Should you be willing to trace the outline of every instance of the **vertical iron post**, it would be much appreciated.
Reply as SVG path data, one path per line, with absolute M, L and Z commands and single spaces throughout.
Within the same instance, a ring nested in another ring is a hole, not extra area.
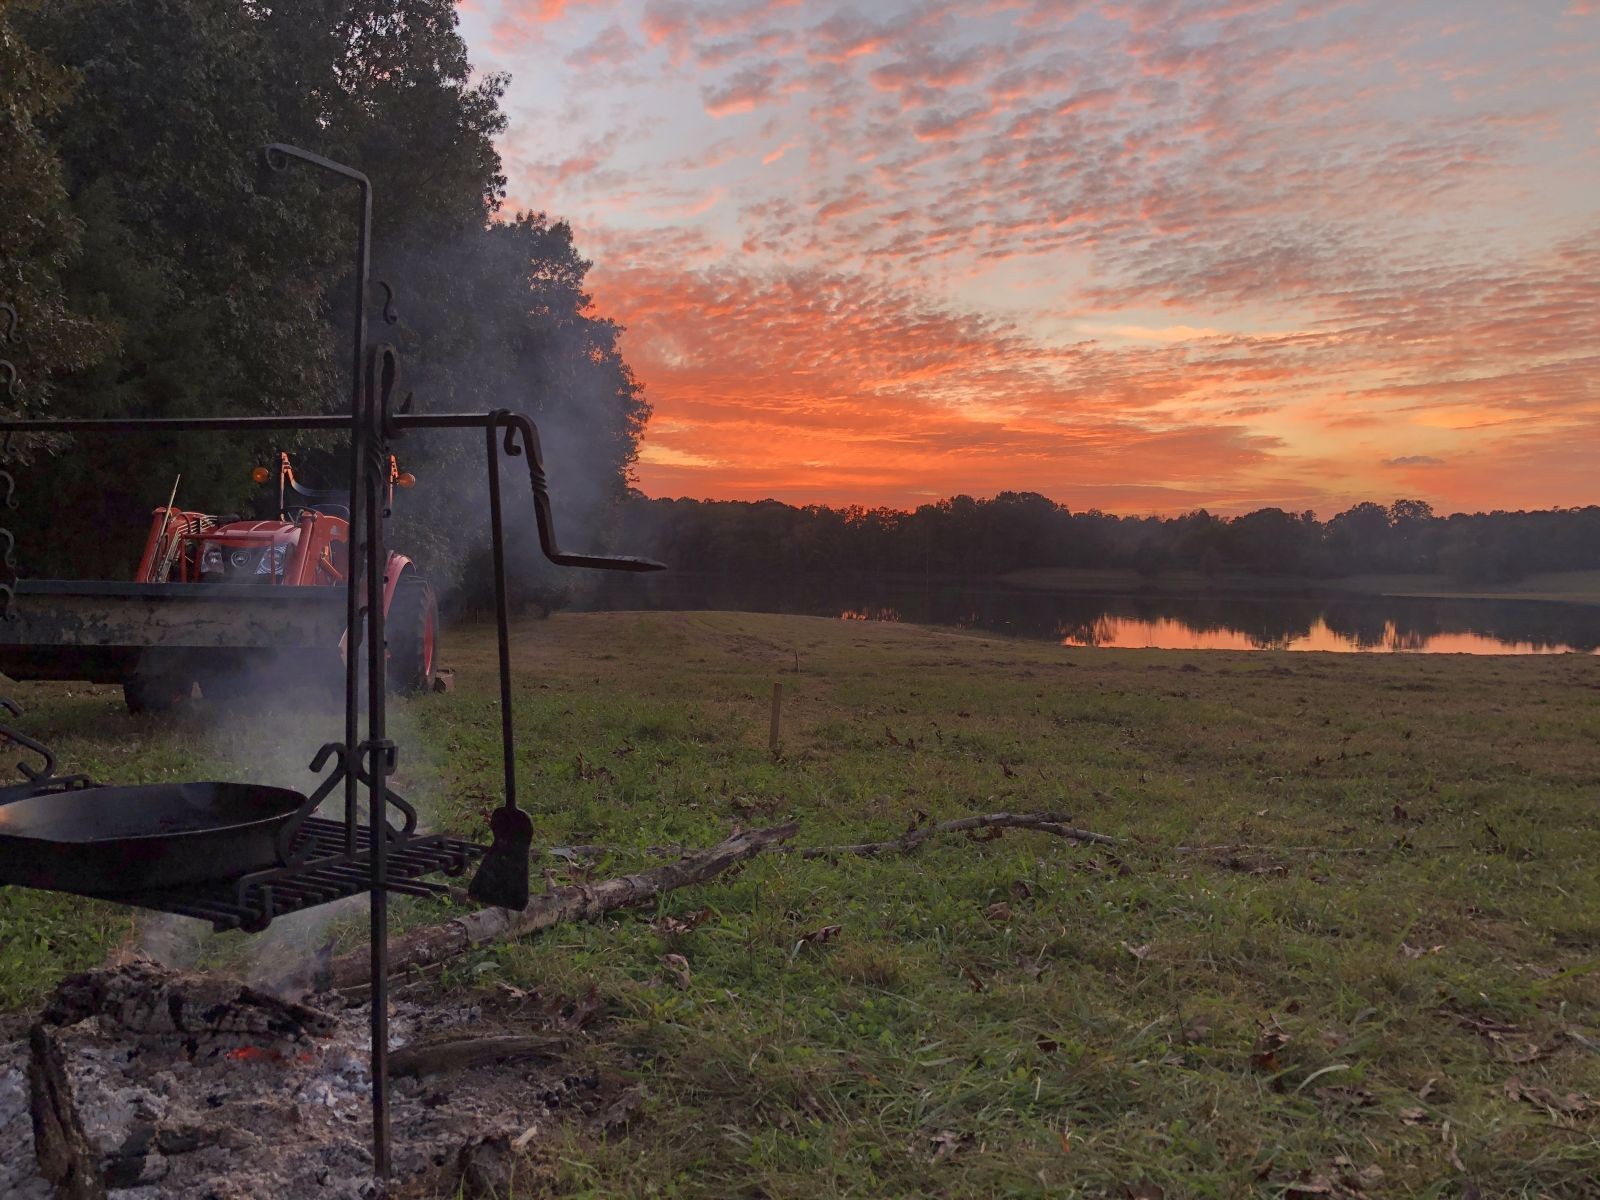
M 362 438 L 364 452 L 361 504 L 365 511 L 366 656 L 367 660 L 367 738 L 357 754 L 367 757 L 370 847 L 371 1055 L 375 1174 L 380 1181 L 389 1175 L 388 1048 L 387 974 L 388 964 L 387 864 L 389 833 L 387 818 L 387 777 L 392 767 L 393 749 L 386 736 L 385 556 L 384 525 L 385 479 L 377 464 L 385 457 L 383 418 L 397 361 L 388 347 L 374 347 L 368 353 Z
M 504 785 L 505 793 L 503 805 L 513 810 L 517 804 L 512 700 L 511 690 L 507 594 L 504 558 L 503 524 L 499 469 L 500 413 L 496 411 L 486 428 L 487 467 L 491 521 L 491 541 L 495 591 Z
M 345 836 L 347 853 L 355 854 L 358 844 L 358 785 L 363 750 L 369 751 L 369 813 L 371 833 L 372 1089 L 374 1175 L 381 1181 L 389 1175 L 389 1125 L 387 1099 L 387 826 L 384 800 L 387 751 L 383 748 L 385 663 L 382 635 L 382 514 L 371 509 L 367 457 L 375 442 L 381 448 L 383 419 L 368 371 L 366 299 L 370 268 L 371 182 L 364 172 L 286 143 L 270 143 L 263 152 L 268 168 L 283 171 L 291 159 L 306 162 L 355 183 L 358 189 L 358 231 L 354 263 L 353 300 L 349 534 L 346 548 L 345 721 Z M 369 705 L 367 743 L 360 741 L 359 696 L 363 628 L 368 665 L 369 694 L 378 696 Z M 368 566 L 363 590 L 363 562 Z

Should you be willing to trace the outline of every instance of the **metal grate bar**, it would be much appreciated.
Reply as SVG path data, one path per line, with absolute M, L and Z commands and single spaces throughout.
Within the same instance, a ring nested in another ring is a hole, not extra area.
M 260 931 L 276 917 L 370 891 L 370 831 L 362 829 L 354 856 L 345 852 L 345 826 L 340 822 L 310 817 L 296 836 L 294 850 L 310 849 L 307 860 L 300 866 L 256 871 L 234 879 L 160 890 L 102 897 L 128 905 L 207 920 L 218 930 Z M 420 881 L 422 876 L 438 873 L 459 875 L 486 851 L 483 846 L 442 835 L 427 835 L 390 843 L 386 867 L 386 890 L 426 898 L 446 892 L 444 886 Z

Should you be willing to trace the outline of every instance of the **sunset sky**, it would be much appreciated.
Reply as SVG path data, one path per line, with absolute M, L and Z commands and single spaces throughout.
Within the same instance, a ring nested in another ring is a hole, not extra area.
M 1036 490 L 1078 508 L 1170 513 L 1201 506 L 1228 513 L 1271 504 L 1329 515 L 1357 499 L 1425 498 L 1444 510 L 1600 503 L 1600 0 L 1276 3 L 1269 0 L 934 0 L 853 4 L 798 0 L 461 0 L 462 28 L 478 68 L 512 72 L 504 155 L 511 203 L 572 221 L 599 310 L 629 327 L 622 346 L 655 406 L 637 473 L 646 494 L 909 506 L 954 493 Z

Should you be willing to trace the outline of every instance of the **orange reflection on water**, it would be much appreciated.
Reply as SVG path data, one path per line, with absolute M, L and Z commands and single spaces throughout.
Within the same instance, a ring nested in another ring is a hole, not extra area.
M 847 608 L 840 611 L 839 618 L 843 620 L 898 622 L 902 620 L 899 610 L 888 607 L 866 607 L 864 608 Z
M 1299 651 L 1356 652 L 1417 652 L 1489 655 L 1526 654 L 1555 654 L 1571 652 L 1570 648 L 1504 640 L 1469 632 L 1445 632 L 1430 634 L 1401 633 L 1392 622 L 1386 622 L 1380 639 L 1362 640 L 1331 628 L 1319 617 L 1306 634 L 1277 638 L 1257 638 L 1236 629 L 1198 629 L 1177 619 L 1165 618 L 1149 620 L 1101 616 L 1090 629 L 1080 627 L 1061 632 L 1062 645 L 1128 648 L 1245 650 L 1277 649 Z

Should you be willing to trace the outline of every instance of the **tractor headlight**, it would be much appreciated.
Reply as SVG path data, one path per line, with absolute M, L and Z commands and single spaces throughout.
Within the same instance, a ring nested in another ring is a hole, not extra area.
M 200 567 L 202 574 L 219 573 L 223 571 L 224 567 L 223 553 L 221 547 L 215 544 L 207 544 L 202 551 Z

